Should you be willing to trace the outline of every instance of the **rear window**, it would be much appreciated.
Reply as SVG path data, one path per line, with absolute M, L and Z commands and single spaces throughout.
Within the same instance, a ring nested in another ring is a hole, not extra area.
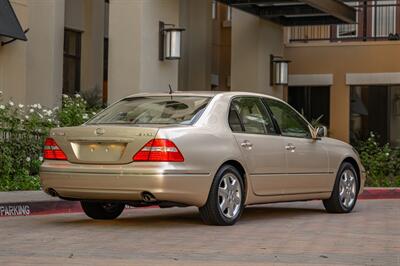
M 185 96 L 156 96 L 152 97 L 136 97 L 125 99 L 113 105 L 96 116 L 87 123 L 90 124 L 156 124 L 174 124 L 189 125 L 195 122 L 201 115 L 204 111 L 211 98 L 209 97 Z

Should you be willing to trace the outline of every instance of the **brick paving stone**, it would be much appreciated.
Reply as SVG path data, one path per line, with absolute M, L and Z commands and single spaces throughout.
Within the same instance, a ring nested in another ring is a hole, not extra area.
M 289 265 L 400 265 L 400 200 L 371 200 L 359 202 L 352 214 L 326 214 L 320 201 L 264 205 L 247 208 L 238 224 L 231 227 L 218 227 L 202 225 L 196 208 L 150 209 L 141 209 L 126 212 L 119 219 L 112 221 L 92 221 L 82 214 L 60 214 L 41 216 L 17 217 L 8 217 L 0 219 L 0 265 Z

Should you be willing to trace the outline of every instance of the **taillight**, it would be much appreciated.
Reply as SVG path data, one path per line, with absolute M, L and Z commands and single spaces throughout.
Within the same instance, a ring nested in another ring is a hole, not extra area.
M 134 161 L 146 161 L 167 162 L 183 162 L 184 158 L 180 151 L 172 141 L 164 139 L 155 139 L 148 142 L 133 158 Z
M 43 155 L 44 159 L 51 160 L 67 160 L 67 157 L 65 153 L 60 149 L 55 140 L 51 138 L 47 138 L 45 141 L 44 148 L 44 153 Z

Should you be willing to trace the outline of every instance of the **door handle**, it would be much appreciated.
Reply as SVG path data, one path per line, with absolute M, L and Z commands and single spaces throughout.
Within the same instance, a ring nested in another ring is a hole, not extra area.
M 291 152 L 295 152 L 296 146 L 293 144 L 290 143 L 286 145 L 285 148 L 287 150 Z
M 245 140 L 247 141 L 245 141 L 241 143 L 241 147 L 243 147 L 243 148 L 251 150 L 253 146 L 253 144 L 249 141 Z

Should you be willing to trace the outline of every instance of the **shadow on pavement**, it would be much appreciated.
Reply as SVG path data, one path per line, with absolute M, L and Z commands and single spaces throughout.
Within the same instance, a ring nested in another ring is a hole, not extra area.
M 196 207 L 189 207 L 187 208 L 155 209 L 142 211 L 137 210 L 127 211 L 118 219 L 110 221 L 94 220 L 81 216 L 77 220 L 75 214 L 72 221 L 71 219 L 63 220 L 59 217 L 55 220 L 50 223 L 89 225 L 93 226 L 97 225 L 101 226 L 105 225 L 110 226 L 117 226 L 126 225 L 140 227 L 174 226 L 195 225 L 203 225 Z M 290 207 L 282 206 L 260 205 L 262 206 L 250 207 L 246 208 L 239 222 L 244 222 L 265 221 L 265 222 L 302 216 L 323 215 L 327 213 L 321 208 Z

